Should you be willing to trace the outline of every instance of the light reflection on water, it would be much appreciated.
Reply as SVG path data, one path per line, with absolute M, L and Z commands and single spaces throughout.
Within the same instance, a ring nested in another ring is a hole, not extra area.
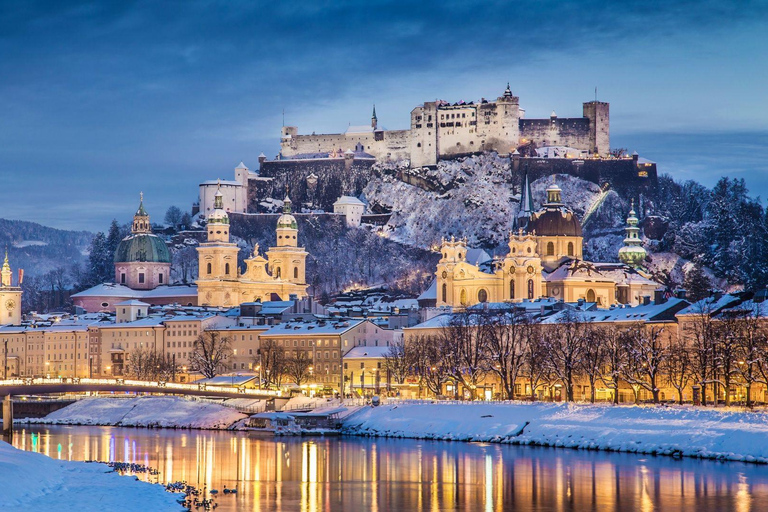
M 344 510 L 395 511 L 438 511 L 453 510 L 483 511 L 630 511 L 748 511 L 768 510 L 768 467 L 755 465 L 558 449 L 393 439 L 344 438 L 285 438 L 249 437 L 247 433 L 130 429 L 105 427 L 34 427 L 16 430 L 12 443 L 18 448 L 40 452 L 54 458 L 114 460 L 142 464 L 158 469 L 160 482 L 185 481 L 202 489 L 238 488 L 237 495 L 218 495 L 218 510 L 291 511 L 312 512 Z M 139 478 L 152 481 L 158 477 L 139 473 Z

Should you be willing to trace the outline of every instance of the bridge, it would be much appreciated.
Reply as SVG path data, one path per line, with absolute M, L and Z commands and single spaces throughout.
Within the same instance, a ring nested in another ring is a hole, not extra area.
M 245 398 L 262 399 L 279 398 L 283 396 L 281 392 L 271 390 L 244 388 L 233 386 L 226 386 L 199 384 L 187 384 L 158 381 L 142 381 L 116 378 L 110 379 L 64 378 L 47 379 L 40 378 L 20 378 L 14 379 L 0 380 L 0 396 L 4 396 L 3 407 L 3 434 L 11 430 L 13 417 L 12 396 L 57 394 L 91 392 L 140 393 L 145 393 L 175 395 L 188 395 L 217 398 Z

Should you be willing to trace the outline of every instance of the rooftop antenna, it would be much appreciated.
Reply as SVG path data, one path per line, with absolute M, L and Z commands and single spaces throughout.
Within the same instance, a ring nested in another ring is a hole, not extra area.
M 597 90 L 597 86 L 595 86 L 595 103 L 597 103 L 597 97 L 598 99 Z
M 283 107 L 282 114 L 282 125 L 284 128 L 285 124 L 285 110 Z

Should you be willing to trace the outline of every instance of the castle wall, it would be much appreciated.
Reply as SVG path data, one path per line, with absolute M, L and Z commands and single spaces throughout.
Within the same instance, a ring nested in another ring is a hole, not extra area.
M 591 141 L 590 120 L 586 118 L 561 118 L 553 117 L 549 119 L 521 119 L 519 123 L 520 129 L 520 143 L 534 142 L 537 147 L 546 146 L 566 146 L 589 151 L 593 150 L 593 142 Z
M 354 150 L 359 144 L 363 146 L 363 151 L 372 155 L 379 161 L 406 159 L 409 157 L 410 137 L 410 130 L 393 130 L 389 131 L 380 130 L 367 132 L 336 134 L 304 135 L 292 134 L 288 137 L 284 137 L 281 142 L 281 152 L 283 156 L 288 157 L 321 153 L 330 153 L 334 151 L 340 151 Z

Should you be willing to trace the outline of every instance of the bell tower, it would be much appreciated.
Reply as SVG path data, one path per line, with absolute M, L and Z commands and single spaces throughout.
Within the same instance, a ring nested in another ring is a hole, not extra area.
M 292 202 L 286 194 L 283 209 L 283 214 L 279 217 L 276 227 L 276 234 L 277 242 L 276 247 L 271 247 L 266 254 L 269 264 L 269 269 L 273 279 L 285 281 L 289 283 L 302 285 L 306 284 L 305 274 L 307 253 L 303 247 L 298 247 L 298 228 L 296 219 L 292 214 Z
M 23 276 L 23 272 L 19 270 L 19 280 L 17 286 L 13 286 L 12 279 L 12 271 L 9 263 L 7 249 L 6 249 L 4 261 L 0 273 L 0 325 L 21 325 L 21 302 L 22 296 L 21 283 Z

